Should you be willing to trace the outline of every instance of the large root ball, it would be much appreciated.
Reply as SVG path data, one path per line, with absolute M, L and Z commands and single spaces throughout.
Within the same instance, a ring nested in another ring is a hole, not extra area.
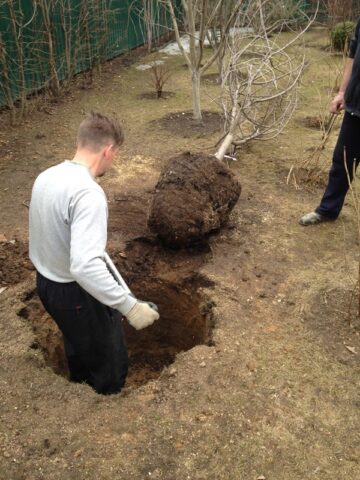
M 225 165 L 212 156 L 201 154 L 184 153 L 171 159 L 161 173 L 150 210 L 148 224 L 151 230 L 168 246 L 177 248 L 203 242 L 207 235 L 211 232 L 219 229 L 226 221 L 241 193 L 241 187 L 234 175 Z

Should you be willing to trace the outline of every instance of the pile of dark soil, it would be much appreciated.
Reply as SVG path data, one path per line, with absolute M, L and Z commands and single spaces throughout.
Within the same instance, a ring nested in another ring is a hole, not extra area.
M 9 241 L 4 242 L 0 242 L 0 286 L 5 286 L 14 285 L 25 279 L 33 268 L 33 267 L 28 257 L 28 252 L 27 243 L 16 241 Z
M 220 131 L 222 126 L 221 123 L 221 116 L 218 112 L 204 111 L 202 113 L 203 120 L 200 124 L 193 119 L 193 112 L 186 111 L 182 112 L 176 112 L 165 115 L 164 117 L 154 122 L 157 126 L 165 129 L 169 132 L 175 135 L 179 135 L 185 138 L 200 137 L 210 135 Z
M 156 186 L 156 190 L 150 210 L 148 224 L 151 229 L 167 246 L 175 248 L 188 246 L 198 243 L 204 243 L 208 234 L 219 229 L 227 220 L 241 193 L 241 186 L 230 170 L 213 156 L 201 154 L 192 154 L 188 152 L 175 157 L 166 165 Z

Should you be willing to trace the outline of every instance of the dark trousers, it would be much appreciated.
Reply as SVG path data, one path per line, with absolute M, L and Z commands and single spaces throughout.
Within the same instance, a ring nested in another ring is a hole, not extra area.
M 37 273 L 37 288 L 39 296 L 46 310 L 54 320 L 63 334 L 65 350 L 72 381 L 86 383 L 93 387 L 96 392 L 103 394 L 110 394 L 119 392 L 124 385 L 128 368 L 128 356 L 121 321 L 121 313 L 102 304 L 80 287 L 76 282 L 66 283 L 60 283 L 54 282 Z
M 357 168 L 360 158 L 360 118 L 345 112 L 344 118 L 338 140 L 334 151 L 332 166 L 330 170 L 328 184 L 320 204 L 316 212 L 326 217 L 333 219 L 337 218 L 343 206 L 346 194 L 349 188 L 349 183 L 344 163 L 345 158 L 350 179 L 352 182 L 354 170 Z

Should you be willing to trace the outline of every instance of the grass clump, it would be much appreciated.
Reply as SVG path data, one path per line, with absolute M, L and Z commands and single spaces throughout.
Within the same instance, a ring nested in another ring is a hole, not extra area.
M 336 24 L 331 34 L 331 43 L 334 50 L 339 51 L 344 51 L 348 46 L 353 35 L 355 27 L 355 23 L 351 21 L 344 21 Z

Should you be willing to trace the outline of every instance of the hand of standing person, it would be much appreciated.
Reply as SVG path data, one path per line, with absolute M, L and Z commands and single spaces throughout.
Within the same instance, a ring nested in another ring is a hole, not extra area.
M 349 84 L 350 79 L 352 74 L 354 59 L 352 58 L 348 58 L 345 66 L 342 80 L 340 85 L 338 94 L 335 96 L 330 105 L 330 112 L 333 114 L 339 114 L 345 107 L 345 93 Z
M 330 106 L 330 112 L 333 114 L 337 114 L 341 112 L 344 108 L 344 92 L 339 92 L 334 98 L 331 103 Z

